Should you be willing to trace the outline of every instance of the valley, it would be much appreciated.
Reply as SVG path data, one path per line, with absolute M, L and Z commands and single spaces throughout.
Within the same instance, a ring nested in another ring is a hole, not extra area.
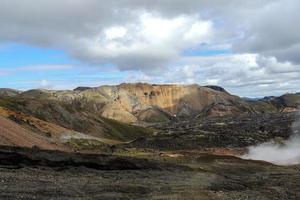
M 298 118 L 299 93 L 285 95 L 278 97 L 268 97 L 261 99 L 245 99 L 229 94 L 225 89 L 216 86 L 180 85 L 155 85 L 138 83 L 92 88 L 79 87 L 74 90 L 57 91 L 45 90 L 17 91 L 0 88 L 0 178 L 1 184 L 0 199 L 233 199 L 300 199 L 298 190 L 300 183 L 300 165 L 280 166 L 263 161 L 242 159 L 249 147 L 271 141 L 282 146 L 292 136 L 298 134 L 299 124 L 295 124 Z

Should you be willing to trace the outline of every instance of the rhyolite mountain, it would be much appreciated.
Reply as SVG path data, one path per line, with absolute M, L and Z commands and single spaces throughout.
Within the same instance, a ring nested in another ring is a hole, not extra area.
M 20 93 L 13 92 L 11 96 L 25 101 L 31 99 L 42 102 L 42 101 L 58 103 L 77 111 L 83 111 L 97 114 L 107 118 L 113 119 L 127 123 L 133 123 L 141 121 L 150 122 L 158 122 L 167 121 L 173 118 L 199 117 L 233 115 L 248 113 L 275 112 L 290 108 L 297 108 L 297 102 L 299 98 L 299 94 L 291 94 L 276 98 L 267 98 L 255 101 L 248 101 L 236 96 L 230 94 L 223 88 L 216 86 L 182 85 L 168 84 L 161 85 L 153 84 L 137 83 L 135 84 L 122 84 L 114 86 L 102 86 L 93 88 L 85 87 L 79 87 L 73 90 L 54 91 L 50 90 L 31 90 Z
M 61 143 L 77 141 L 84 142 L 88 141 L 88 145 L 109 144 L 114 144 L 120 142 L 129 142 L 139 137 L 151 134 L 153 130 L 135 125 L 144 125 L 163 122 L 177 121 L 194 118 L 201 118 L 223 116 L 235 116 L 249 114 L 272 113 L 295 111 L 299 105 L 300 94 L 287 94 L 280 97 L 268 97 L 256 100 L 245 99 L 232 95 L 219 86 L 210 86 L 166 84 L 161 85 L 141 83 L 134 84 L 123 84 L 112 86 L 103 86 L 91 88 L 87 87 L 79 87 L 73 90 L 63 90 L 57 91 L 36 89 L 23 92 L 9 89 L 0 89 L 0 113 L 1 119 L 0 124 L 7 134 L 2 134 L 4 144 L 10 143 L 18 145 L 20 140 L 12 136 L 23 138 L 22 134 L 30 138 L 20 146 L 31 146 L 36 143 L 46 147 L 56 148 L 61 147 Z M 41 144 L 40 139 L 46 140 Z
M 89 113 L 127 123 L 150 122 L 165 122 L 175 118 L 203 117 L 246 114 L 257 113 L 281 112 L 296 109 L 299 105 L 300 94 L 287 94 L 280 97 L 268 97 L 256 100 L 243 99 L 237 96 L 231 95 L 224 89 L 218 86 L 181 85 L 171 84 L 158 85 L 154 84 L 137 83 L 135 84 L 122 84 L 114 86 L 103 86 L 91 88 L 87 87 L 79 87 L 73 90 L 63 90 L 59 91 L 35 89 L 23 92 L 9 89 L 0 89 L 0 96 L 5 97 L 11 97 L 5 101 L 9 101 L 13 110 L 24 111 L 28 114 L 43 115 L 47 116 L 45 110 L 49 109 L 62 115 L 61 120 L 66 120 L 67 116 L 62 110 L 71 111 L 74 113 Z M 13 104 L 14 101 L 18 104 L 15 108 Z M 9 102 L 7 102 L 7 106 L 9 107 Z

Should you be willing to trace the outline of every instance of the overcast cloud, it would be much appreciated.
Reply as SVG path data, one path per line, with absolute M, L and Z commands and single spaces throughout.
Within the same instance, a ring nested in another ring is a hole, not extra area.
M 111 64 L 123 71 L 133 72 L 127 80 L 133 81 L 137 80 L 153 82 L 214 84 L 220 85 L 227 88 L 234 93 L 246 96 L 258 96 L 288 92 L 297 91 L 300 81 L 300 27 L 296 24 L 300 16 L 300 1 L 296 0 L 154 0 L 121 0 L 117 1 L 95 0 L 1 0 L 0 5 L 0 43 L 11 42 L 63 50 L 70 56 L 88 65 L 100 67 L 104 64 Z M 189 49 L 196 52 L 203 49 L 210 51 L 223 50 L 233 52 L 225 55 L 187 55 L 183 52 Z

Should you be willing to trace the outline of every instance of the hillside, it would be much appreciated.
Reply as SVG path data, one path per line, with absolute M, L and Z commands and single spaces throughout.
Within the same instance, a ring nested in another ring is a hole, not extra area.
M 21 91 L 12 89 L 4 88 L 0 88 L 0 96 L 16 96 L 21 93 Z
M 54 143 L 42 136 L 28 130 L 27 130 L 16 123 L 5 118 L 1 116 L 0 117 L 0 145 L 13 146 L 33 147 L 34 146 L 41 148 L 48 149 L 55 149 L 59 150 L 60 149 L 64 149 L 59 145 Z
M 296 94 L 287 93 L 289 94 L 285 94 L 279 97 L 275 97 L 268 99 L 266 99 L 266 101 L 274 105 L 282 111 L 294 111 L 298 108 L 300 107 L 300 93 L 294 93 Z
M 73 91 L 58 91 L 32 90 L 21 93 L 18 97 L 27 98 L 32 98 L 42 100 L 55 100 L 71 106 L 77 106 L 75 108 L 99 114 L 104 117 L 130 123 L 146 120 L 151 121 L 150 118 L 155 118 L 154 122 L 161 121 L 167 121 L 174 117 L 189 117 L 201 114 L 205 116 L 219 116 L 231 114 L 239 114 L 248 111 L 247 105 L 238 97 L 231 95 L 223 90 L 207 87 L 203 87 L 196 85 L 158 85 L 138 83 L 139 84 L 123 84 L 115 86 L 102 86 L 94 88 L 77 88 Z
M 162 85 L 138 83 L 134 84 L 122 84 L 114 86 L 102 86 L 93 88 L 83 87 L 76 88 L 75 90 L 54 91 L 48 90 L 31 90 L 23 92 L 10 98 L 10 101 L 21 101 L 27 105 L 20 106 L 19 103 L 18 109 L 29 114 L 34 114 L 47 119 L 44 109 L 49 109 L 60 115 L 59 120 L 66 124 L 67 119 L 66 112 L 80 115 L 79 118 L 82 118 L 82 111 L 87 115 L 95 115 L 120 121 L 127 123 L 152 122 L 166 122 L 176 118 L 202 117 L 232 115 L 236 115 L 248 113 L 273 113 L 293 105 L 289 104 L 280 105 L 272 101 L 260 101 L 250 102 L 230 94 L 223 88 L 216 86 L 208 86 L 204 87 L 197 85 Z M 78 124 L 75 121 L 70 124 Z M 39 105 L 44 108 L 40 110 Z M 58 120 L 53 119 L 51 120 L 57 122 Z M 82 128 L 78 127 L 79 131 Z
M 172 123 L 178 121 L 183 121 L 193 119 L 200 119 L 210 117 L 230 116 L 235 117 L 241 115 L 268 113 L 274 113 L 295 111 L 299 105 L 299 94 L 287 94 L 280 97 L 271 97 L 258 100 L 246 100 L 230 94 L 223 88 L 216 86 L 182 85 L 159 85 L 139 83 L 135 84 L 124 84 L 113 86 L 102 86 L 94 88 L 80 87 L 73 90 L 63 90 L 59 91 L 45 90 L 31 90 L 23 92 L 7 89 L 2 89 L 0 95 L 0 115 L 2 119 L 3 126 L 15 127 L 16 130 L 8 131 L 11 133 L 18 132 L 29 135 L 47 143 L 53 143 L 64 146 L 68 145 L 73 147 L 84 148 L 91 146 L 101 148 L 120 143 L 129 142 L 141 137 L 147 137 L 153 135 L 153 130 L 141 126 L 159 123 Z M 42 146 L 40 141 L 30 142 L 30 137 L 27 145 L 17 144 L 23 146 Z M 3 138 L 3 145 L 8 142 Z M 133 124 L 140 125 L 135 127 Z M 4 138 L 4 134 L 0 137 Z

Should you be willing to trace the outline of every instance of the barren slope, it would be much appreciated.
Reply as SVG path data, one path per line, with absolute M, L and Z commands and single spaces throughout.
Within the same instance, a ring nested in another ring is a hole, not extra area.
M 47 149 L 63 149 L 62 145 L 57 144 L 53 143 L 49 140 L 42 136 L 30 131 L 25 129 L 12 121 L 0 116 L 0 145 L 18 146 L 31 147 L 36 146 L 40 148 Z

